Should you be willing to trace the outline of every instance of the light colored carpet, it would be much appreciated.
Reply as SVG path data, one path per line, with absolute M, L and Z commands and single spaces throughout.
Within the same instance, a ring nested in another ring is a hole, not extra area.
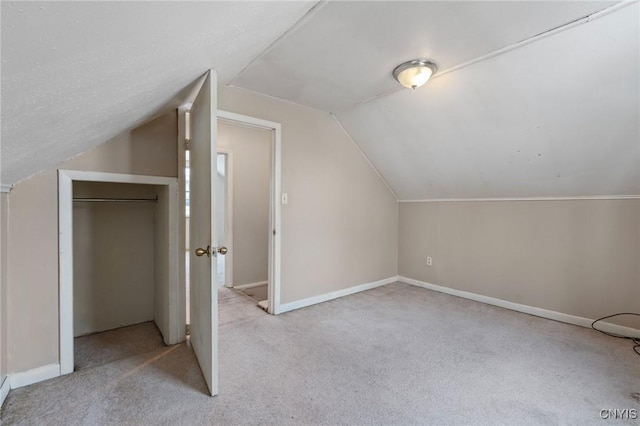
M 102 332 L 74 338 L 74 366 L 76 371 L 97 366 L 136 355 L 142 354 L 165 347 L 161 333 L 152 321 Z
M 219 322 L 219 328 L 221 331 L 228 327 L 241 324 L 247 322 L 263 317 L 268 316 L 266 312 L 256 306 L 255 301 L 230 289 L 224 287 L 219 289 L 218 293 L 219 301 L 219 312 L 218 316 Z
M 610 338 L 587 329 L 538 318 L 398 283 L 273 317 L 269 315 L 252 316 L 246 311 L 236 323 L 228 316 L 220 330 L 220 395 L 212 399 L 205 395 L 205 386 L 190 348 L 185 344 L 168 347 L 13 391 L 2 409 L 2 424 L 278 424 L 395 424 L 518 424 L 605 424 L 599 414 L 602 408 L 640 408 L 640 402 L 632 396 L 640 391 L 640 359 L 625 341 Z M 610 424 L 637 424 L 637 420 L 609 420 Z M 221 310 L 232 296 L 221 297 Z

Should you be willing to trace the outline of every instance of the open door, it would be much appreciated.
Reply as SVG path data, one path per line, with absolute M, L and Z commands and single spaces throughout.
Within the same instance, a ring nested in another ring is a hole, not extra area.
M 225 253 L 226 249 L 217 247 L 216 227 L 211 225 L 215 222 L 215 186 L 212 180 L 216 175 L 217 95 L 217 74 L 212 70 L 206 76 L 198 94 L 190 110 L 190 171 L 190 224 L 189 228 L 190 248 L 190 341 L 212 397 L 218 394 L 218 299 L 217 286 L 213 278 L 217 276 L 217 263 L 214 258 L 220 253 Z

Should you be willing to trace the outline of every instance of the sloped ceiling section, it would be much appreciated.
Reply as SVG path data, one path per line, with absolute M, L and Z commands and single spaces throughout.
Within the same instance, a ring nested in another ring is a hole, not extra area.
M 640 194 L 640 88 L 638 6 L 631 6 L 587 24 L 576 27 L 507 53 L 435 79 L 422 89 L 414 92 L 406 90 L 341 113 L 339 117 L 345 127 L 396 191 L 399 199 L 486 198 L 587 196 Z
M 611 2 L 403 2 L 363 3 L 329 3 L 250 66 L 232 84 L 333 112 L 401 200 L 468 198 L 500 198 L 626 195 L 640 194 L 639 27 L 638 4 L 627 6 L 603 17 L 448 73 L 443 73 L 415 92 L 400 88 L 390 75 L 393 67 L 406 60 L 422 56 L 434 60 L 442 71 L 613 6 Z
M 435 60 L 441 71 L 611 6 L 611 2 L 566 1 L 404 1 L 357 2 L 330 2 L 318 7 L 309 19 L 291 32 L 231 83 L 235 85 L 330 112 L 337 113 L 361 101 L 398 88 L 397 82 L 390 77 L 393 68 L 404 61 L 421 57 Z
M 121 132 L 134 127 L 161 111 L 176 107 L 180 101 L 180 92 L 209 68 L 217 69 L 221 83 L 228 81 L 311 9 L 315 3 L 299 2 L 3 2 L 1 6 L 2 46 L 2 114 L 1 179 L 3 184 L 11 184 L 107 140 Z

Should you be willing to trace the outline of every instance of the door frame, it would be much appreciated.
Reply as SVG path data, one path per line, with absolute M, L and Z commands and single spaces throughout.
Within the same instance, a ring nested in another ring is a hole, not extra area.
M 225 264 L 225 281 L 224 286 L 228 288 L 233 288 L 233 256 L 234 252 L 233 247 L 233 150 L 217 146 L 217 154 L 223 154 L 225 157 L 225 218 L 224 231 L 225 241 L 221 242 L 219 240 L 219 245 L 225 245 L 228 249 L 228 253 L 224 256 Z
M 174 343 L 178 343 L 181 322 L 178 314 L 180 310 L 179 302 L 178 245 L 178 178 L 167 177 L 68 170 L 59 169 L 58 174 L 59 277 L 59 342 L 60 376 L 74 372 L 73 299 L 73 181 L 80 181 L 142 184 L 164 186 L 168 186 L 169 200 L 168 206 L 169 228 L 169 270 L 170 282 L 169 289 L 170 293 L 168 310 L 170 320 L 167 341 Z
M 218 109 L 217 114 L 217 119 L 231 123 L 240 124 L 270 130 L 272 137 L 271 157 L 272 156 L 270 187 L 270 218 L 268 266 L 268 301 L 267 312 L 273 315 L 281 314 L 280 301 L 281 279 L 281 206 L 280 202 L 282 190 L 281 185 L 281 143 L 282 139 L 280 123 Z

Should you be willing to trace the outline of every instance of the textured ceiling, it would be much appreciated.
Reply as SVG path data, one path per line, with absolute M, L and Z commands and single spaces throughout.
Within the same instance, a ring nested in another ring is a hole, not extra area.
M 640 121 L 639 10 L 637 2 L 607 15 L 457 69 L 460 65 L 606 8 L 614 2 L 569 1 L 442 2 L 323 2 L 307 15 L 314 3 L 288 2 L 41 2 L 2 2 L 2 181 L 9 184 L 82 152 L 178 104 L 189 85 L 208 68 L 217 69 L 221 81 L 333 113 L 402 200 L 419 199 L 627 195 L 640 193 Z M 390 74 L 396 64 L 419 56 L 437 61 L 441 73 L 417 91 L 401 90 Z
M 2 101 L 1 178 L 3 184 L 10 184 L 86 150 L 150 118 L 161 110 L 178 106 L 180 92 L 209 68 L 216 69 L 222 83 L 230 79 L 303 16 L 315 4 L 302 2 L 3 2 L 1 6 Z

